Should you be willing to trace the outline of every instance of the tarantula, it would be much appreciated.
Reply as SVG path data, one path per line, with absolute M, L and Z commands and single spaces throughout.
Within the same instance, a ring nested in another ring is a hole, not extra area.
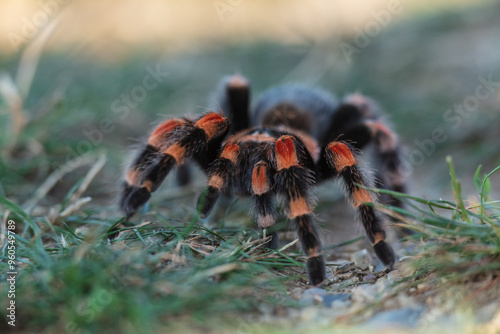
M 128 219 L 149 200 L 174 166 L 181 166 L 194 158 L 208 177 L 207 187 L 198 200 L 198 209 L 203 217 L 208 215 L 221 193 L 250 197 L 254 203 L 255 220 L 264 232 L 276 222 L 275 198 L 281 199 L 286 214 L 295 228 L 303 250 L 308 257 L 306 266 L 310 285 L 321 285 L 325 278 L 325 263 L 321 251 L 321 242 L 315 226 L 313 210 L 315 205 L 313 190 L 315 184 L 336 177 L 342 179 L 348 200 L 357 211 L 361 222 L 378 258 L 388 267 L 394 264 L 395 256 L 391 247 L 385 240 L 386 236 L 380 216 L 374 210 L 375 196 L 363 186 L 372 187 L 374 182 L 361 171 L 357 151 L 372 143 L 378 164 L 377 186 L 404 192 L 397 137 L 382 120 L 375 102 L 360 94 L 349 95 L 339 103 L 326 91 L 298 86 L 284 86 L 271 89 L 263 94 L 252 109 L 250 106 L 250 88 L 247 79 L 238 74 L 224 79 L 216 94 L 222 113 L 210 112 L 193 119 L 176 118 L 165 121 L 154 130 L 126 173 L 120 204 Z M 273 231 L 267 246 L 274 249 L 278 247 L 278 233 Z M 400 205 L 397 199 L 392 197 L 393 205 Z

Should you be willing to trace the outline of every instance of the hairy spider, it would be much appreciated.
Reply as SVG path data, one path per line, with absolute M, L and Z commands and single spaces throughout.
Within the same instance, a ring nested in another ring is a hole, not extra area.
M 128 218 L 147 202 L 174 166 L 181 166 L 191 159 L 196 160 L 208 177 L 207 187 L 198 200 L 198 209 L 203 217 L 208 215 L 221 193 L 234 193 L 238 196 L 251 197 L 254 203 L 255 220 L 264 232 L 276 222 L 275 198 L 282 200 L 285 212 L 297 232 L 302 249 L 308 255 L 307 268 L 310 285 L 321 285 L 325 278 L 325 264 L 321 251 L 321 242 L 315 227 L 313 210 L 315 205 L 313 190 L 315 184 L 336 177 L 342 179 L 348 201 L 357 211 L 362 224 L 378 258 L 388 267 L 394 264 L 395 256 L 391 246 L 385 242 L 386 235 L 379 215 L 370 204 L 375 201 L 374 195 L 361 186 L 373 186 L 372 182 L 360 169 L 357 151 L 371 143 L 378 165 L 377 186 L 404 192 L 397 137 L 381 119 L 380 112 L 373 101 L 360 94 L 349 95 L 339 103 L 325 91 L 297 86 L 284 86 L 271 89 L 263 94 L 252 109 L 250 106 L 250 88 L 247 80 L 238 74 L 224 79 L 217 91 L 216 100 L 224 113 L 209 112 L 195 119 L 176 118 L 163 122 L 152 132 L 146 144 L 134 160 L 126 174 L 120 205 Z M 278 247 L 278 233 L 273 232 L 267 246 L 272 249 Z M 402 205 L 397 199 L 392 198 L 393 205 Z

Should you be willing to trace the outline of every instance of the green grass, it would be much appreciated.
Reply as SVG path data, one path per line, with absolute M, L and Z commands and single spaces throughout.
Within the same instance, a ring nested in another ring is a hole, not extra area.
M 447 157 L 446 161 L 449 167 L 451 188 L 454 201 L 442 200 L 431 200 L 382 189 L 369 188 L 374 192 L 393 195 L 406 203 L 405 209 L 388 205 L 374 204 L 378 210 L 397 219 L 396 226 L 412 229 L 415 233 L 406 237 L 406 246 L 411 245 L 411 249 L 406 250 L 406 258 L 396 266 L 403 274 L 402 278 L 397 279 L 385 289 L 377 294 L 372 301 L 345 316 L 343 320 L 349 322 L 365 319 L 365 315 L 384 310 L 387 302 L 401 294 L 410 293 L 427 301 L 427 307 L 434 308 L 440 312 L 461 312 L 460 317 L 473 314 L 484 305 L 497 302 L 500 294 L 500 201 L 489 198 L 489 179 L 492 174 L 500 170 L 500 166 L 483 176 L 480 165 L 473 178 L 477 188 L 476 201 L 465 200 L 461 191 L 461 182 L 457 178 L 451 157 Z M 470 331 L 479 333 L 485 330 L 473 326 L 473 315 L 469 321 Z
M 217 327 L 217 323 L 212 323 L 213 316 L 238 326 L 235 318 L 242 314 L 256 312 L 265 307 L 293 305 L 292 301 L 287 297 L 282 284 L 294 277 L 284 278 L 273 274 L 271 268 L 279 271 L 281 267 L 302 265 L 294 259 L 298 255 L 265 250 L 254 232 L 239 229 L 227 230 L 207 229 L 196 222 L 174 223 L 164 220 L 138 227 L 120 228 L 120 237 L 111 242 L 107 238 L 111 228 L 121 221 L 101 220 L 92 214 L 68 216 L 55 225 L 47 220 L 32 217 L 7 199 L 0 197 L 0 202 L 13 212 L 9 217 L 16 222 L 18 232 L 16 239 L 18 274 L 16 284 L 16 303 L 18 307 L 18 328 L 28 332 L 43 328 L 45 332 L 58 332 L 79 329 L 93 333 L 103 328 L 112 328 L 111 332 L 152 332 L 189 318 L 190 325 L 203 327 L 208 323 Z M 9 272 L 6 261 L 1 261 L 0 272 Z M 2 294 L 6 295 L 6 284 L 2 284 Z M 1 259 L 8 260 L 4 248 Z M 82 226 L 88 227 L 81 235 Z
M 461 182 L 457 178 L 451 157 L 446 158 L 451 179 L 451 187 L 454 201 L 442 200 L 430 200 L 380 189 L 375 191 L 394 195 L 406 201 L 408 209 L 403 209 L 389 206 L 377 205 L 380 211 L 384 212 L 396 218 L 401 222 L 397 225 L 412 229 L 418 233 L 408 238 L 418 242 L 417 246 L 411 254 L 410 266 L 414 269 L 411 279 L 406 278 L 402 282 L 406 288 L 409 281 L 411 287 L 423 282 L 434 290 L 441 292 L 454 286 L 471 287 L 466 294 L 467 298 L 459 299 L 466 306 L 475 305 L 480 305 L 497 298 L 500 269 L 500 201 L 489 198 L 491 186 L 489 178 L 496 172 L 500 171 L 500 166 L 485 174 L 480 173 L 482 169 L 480 165 L 473 177 L 478 192 L 475 197 L 468 196 L 466 201 L 461 190 Z M 476 298 L 479 293 L 482 298 Z M 472 283 L 478 283 L 472 287 Z

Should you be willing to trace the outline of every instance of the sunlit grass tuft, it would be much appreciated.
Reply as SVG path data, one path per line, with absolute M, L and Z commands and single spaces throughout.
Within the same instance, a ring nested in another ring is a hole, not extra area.
M 473 177 L 478 193 L 474 200 L 465 200 L 461 190 L 461 184 L 456 175 L 451 157 L 446 158 L 450 172 L 452 189 L 454 201 L 440 200 L 430 200 L 384 190 L 375 190 L 380 193 L 388 193 L 403 199 L 408 205 L 407 209 L 380 205 L 379 209 L 383 212 L 395 217 L 401 221 L 400 225 L 414 230 L 418 233 L 410 237 L 419 243 L 412 253 L 410 265 L 414 268 L 413 282 L 424 282 L 435 289 L 450 288 L 452 284 L 461 285 L 476 283 L 482 283 L 479 288 L 469 291 L 469 297 L 474 296 L 478 293 L 487 291 L 489 287 L 498 286 L 500 274 L 500 201 L 489 198 L 490 186 L 489 177 L 500 168 L 496 168 L 488 174 L 482 175 L 480 166 Z M 490 297 L 498 294 L 498 290 L 492 289 Z

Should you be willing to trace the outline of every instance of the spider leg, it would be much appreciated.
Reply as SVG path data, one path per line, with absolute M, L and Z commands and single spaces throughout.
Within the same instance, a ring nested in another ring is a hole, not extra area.
M 276 219 L 276 215 L 274 201 L 274 195 L 271 191 L 272 189 L 270 168 L 267 162 L 261 159 L 254 167 L 252 171 L 252 191 L 255 209 L 254 214 L 255 219 L 262 230 L 264 238 L 267 229 L 274 225 Z M 277 230 L 271 233 L 271 240 L 267 243 L 267 247 L 273 249 L 277 249 L 279 242 Z
M 231 122 L 229 133 L 233 134 L 242 130 L 246 129 L 250 126 L 249 121 L 250 93 L 250 89 L 248 81 L 245 77 L 236 74 L 223 79 L 217 90 L 215 99 L 218 104 L 213 106 L 214 110 L 219 107 L 223 110 L 226 116 L 228 116 Z
M 321 242 L 315 226 L 313 216 L 314 198 L 311 193 L 315 180 L 314 172 L 307 168 L 303 167 L 303 158 L 297 152 L 301 152 L 305 151 L 302 144 L 296 137 L 285 135 L 277 139 L 275 146 L 275 157 L 276 163 L 275 186 L 276 192 L 284 198 L 286 214 L 291 221 L 292 226 L 296 229 L 302 249 L 308 257 L 306 265 L 309 279 L 311 285 L 321 285 L 326 276 L 325 264 L 323 256 L 321 254 Z
M 366 126 L 370 129 L 375 142 L 375 150 L 374 155 L 378 166 L 376 175 L 378 180 L 380 180 L 380 187 L 393 191 L 405 193 L 407 189 L 404 174 L 403 164 L 401 156 L 401 150 L 397 138 L 391 130 L 386 125 L 381 122 L 367 122 Z M 391 195 L 383 195 L 383 203 L 404 209 L 404 205 L 400 198 L 395 197 Z M 404 236 L 414 233 L 412 230 L 404 228 L 398 228 L 397 231 L 400 236 Z M 397 222 L 396 218 L 389 217 L 392 221 Z
M 334 141 L 326 146 L 324 153 L 324 160 L 330 169 L 337 173 L 342 179 L 345 186 L 347 195 L 353 207 L 357 209 L 360 218 L 369 240 L 372 244 L 375 252 L 379 259 L 387 266 L 392 267 L 395 262 L 395 255 L 390 245 L 385 242 L 386 234 L 381 222 L 379 218 L 376 214 L 373 207 L 366 203 L 373 203 L 375 200 L 371 193 L 360 186 L 369 185 L 363 176 L 359 169 L 356 159 L 348 145 L 344 142 Z
M 362 149 L 369 144 L 373 142 L 373 154 L 376 165 L 376 171 L 377 187 L 399 192 L 406 192 L 406 183 L 404 175 L 403 162 L 401 156 L 401 146 L 396 135 L 382 119 L 380 109 L 374 101 L 360 94 L 352 94 L 347 97 L 337 109 L 331 121 L 329 130 L 324 138 L 324 144 L 334 140 L 340 136 L 344 140 L 348 141 L 353 146 L 358 149 Z M 404 204 L 400 199 L 390 195 L 382 195 L 381 202 L 398 207 L 403 208 Z M 413 233 L 408 229 L 398 228 L 397 232 L 402 236 Z M 388 218 L 394 221 L 394 218 L 390 217 Z
M 232 142 L 228 142 L 223 148 L 219 157 L 210 164 L 208 171 L 208 180 L 206 189 L 198 198 L 197 207 L 202 217 L 208 216 L 215 204 L 221 192 L 226 191 L 231 183 L 240 149 L 238 145 Z
M 121 207 L 128 217 L 132 216 L 137 210 L 149 200 L 151 193 L 157 190 L 174 165 L 183 165 L 186 160 L 204 152 L 211 141 L 216 140 L 227 133 L 228 124 L 227 119 L 215 112 L 211 112 L 204 115 L 192 122 L 187 121 L 171 120 L 160 125 L 153 133 L 148 140 L 148 144 L 144 151 L 140 153 L 127 174 L 125 188 L 122 194 Z
M 180 166 L 179 166 L 177 170 L 177 184 L 180 186 L 185 186 L 191 183 L 191 174 L 190 170 L 189 165 L 185 164 Z
M 160 154 L 162 142 L 169 140 L 176 129 L 183 126 L 188 122 L 187 120 L 178 118 L 179 119 L 172 119 L 164 122 L 157 127 L 150 136 L 146 145 L 142 148 L 134 159 L 125 176 L 125 180 L 123 184 L 119 206 L 130 217 L 132 213 L 129 207 L 138 206 L 134 203 L 129 203 L 132 199 L 129 197 L 132 192 L 137 192 L 140 188 L 140 180 L 144 170 L 150 167 L 158 158 Z M 150 195 L 147 191 L 141 194 L 136 194 L 133 200 L 140 202 L 144 200 L 144 204 L 149 199 Z

